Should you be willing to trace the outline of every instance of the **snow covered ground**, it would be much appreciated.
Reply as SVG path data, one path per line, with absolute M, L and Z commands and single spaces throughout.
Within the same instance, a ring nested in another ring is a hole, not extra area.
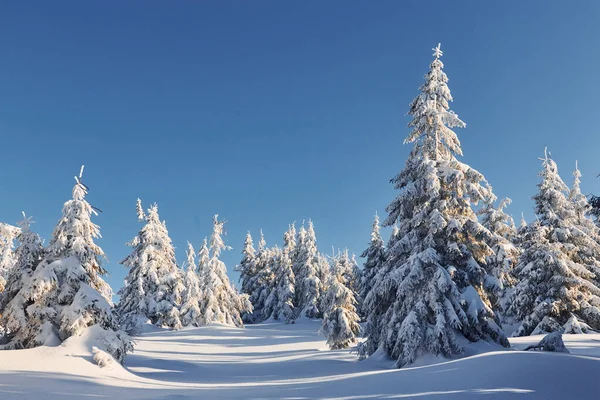
M 83 399 L 114 399 L 271 398 L 296 399 L 335 398 L 393 398 L 476 399 L 483 398 L 562 399 L 600 399 L 600 335 L 565 335 L 564 340 L 572 355 L 536 352 L 494 351 L 454 360 L 398 370 L 384 357 L 376 357 L 360 362 L 346 351 L 328 351 L 324 339 L 317 335 L 319 322 L 303 321 L 294 325 L 266 323 L 239 329 L 218 325 L 175 332 L 153 329 L 137 338 L 136 352 L 128 357 L 125 368 L 113 363 L 109 367 L 99 368 L 91 362 L 93 338 L 88 336 L 72 339 L 62 346 L 0 352 L 0 399 L 42 399 L 46 400 Z M 517 350 L 540 340 L 539 336 L 510 340 Z

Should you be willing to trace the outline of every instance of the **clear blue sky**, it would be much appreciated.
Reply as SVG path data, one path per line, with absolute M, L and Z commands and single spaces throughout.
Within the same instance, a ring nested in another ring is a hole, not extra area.
M 187 239 L 196 245 L 210 232 L 212 215 L 218 213 L 227 220 L 227 240 L 234 249 L 223 257 L 231 271 L 238 260 L 246 229 L 257 235 L 262 226 L 269 244 L 279 243 L 288 223 L 313 217 L 321 251 L 330 252 L 332 245 L 360 253 L 368 243 L 373 212 L 382 213 L 395 194 L 388 181 L 403 167 L 409 147 L 401 144 L 408 131 L 406 111 L 431 61 L 431 49 L 440 41 L 455 103 L 451 107 L 468 125 L 458 132 L 465 156 L 461 159 L 482 172 L 500 197 L 509 196 L 515 201 L 509 211 L 518 219 L 521 212 L 532 218 L 532 201 L 544 146 L 549 146 L 564 178 L 569 184 L 575 159 L 579 159 L 585 193 L 600 192 L 600 133 L 596 122 L 600 64 L 600 1 L 530 1 L 486 2 L 464 1 L 183 1 L 173 2 L 140 0 L 123 2 L 41 1 L 5 1 L 0 4 L 0 132 L 2 151 L 0 221 L 16 223 L 23 209 L 37 221 L 36 228 L 47 240 L 71 191 L 79 166 L 85 163 L 90 202 L 104 211 L 96 220 L 104 236 L 99 242 L 109 257 L 110 284 L 118 291 L 126 271 L 118 262 L 130 251 L 124 244 L 138 232 L 134 202 L 139 195 L 146 205 L 157 201 L 182 262 Z

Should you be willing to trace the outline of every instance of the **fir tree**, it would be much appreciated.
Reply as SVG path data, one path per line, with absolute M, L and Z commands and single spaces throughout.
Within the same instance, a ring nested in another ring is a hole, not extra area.
M 519 254 L 518 248 L 513 244 L 517 236 L 517 233 L 514 221 L 504 210 L 511 202 L 510 198 L 505 198 L 500 201 L 498 207 L 494 205 L 496 198 L 494 194 L 484 202 L 484 206 L 478 211 L 482 225 L 489 231 L 488 245 L 493 249 L 493 254 L 487 257 L 486 263 L 489 274 L 487 278 L 486 285 L 487 290 L 490 295 L 492 303 L 495 309 L 501 310 L 506 309 L 503 300 L 507 289 L 513 287 L 516 282 L 513 273 L 513 269 L 517 262 Z
M 267 300 L 274 289 L 275 279 L 271 262 L 273 258 L 272 250 L 267 248 L 263 234 L 261 229 L 261 237 L 258 245 L 258 249 L 255 257 L 257 274 L 254 288 L 250 296 L 250 300 L 253 306 L 252 321 L 254 323 L 261 322 L 270 317 L 268 310 L 265 310 Z
M 182 280 L 182 271 L 178 268 L 175 256 L 175 252 L 165 224 L 161 222 L 158 212 L 158 207 L 155 203 L 144 213 L 141 206 L 141 202 L 138 198 L 136 207 L 139 221 L 145 223 L 138 234 L 129 244 L 134 250 L 120 263 L 129 269 L 124 286 L 119 292 L 121 298 L 118 309 L 122 325 L 128 332 L 139 333 L 143 323 L 149 320 L 152 324 L 173 329 L 178 329 L 182 327 L 179 310 L 181 304 L 184 287 Z
M 187 326 L 192 325 L 197 327 L 202 325 L 200 306 L 201 297 L 199 275 L 196 269 L 195 256 L 195 252 L 192 244 L 188 242 L 188 247 L 186 253 L 187 257 L 186 270 L 184 281 L 185 290 L 183 294 L 183 298 L 180 311 L 182 325 Z
M 4 223 L 0 223 L 0 293 L 3 291 L 8 277 L 16 261 L 16 257 L 14 251 L 14 239 L 18 236 L 19 232 L 18 228 Z
M 497 316 L 493 313 L 484 284 L 487 278 L 484 261 L 493 253 L 484 240 L 486 230 L 478 221 L 471 205 L 490 197 L 490 193 L 482 183 L 485 179 L 480 173 L 455 158 L 462 153 L 459 140 L 451 128 L 466 126 L 449 108 L 451 97 L 441 59 L 442 54 L 439 44 L 434 50 L 434 58 L 420 93 L 410 105 L 409 113 L 412 117 L 409 127 L 413 129 L 404 142 L 415 143 L 404 168 L 392 181 L 400 194 L 386 209 L 389 214 L 383 225 L 390 226 L 397 223 L 399 227 L 393 246 L 388 249 L 388 259 L 366 300 L 369 316 L 369 350 L 381 348 L 396 360 L 400 367 L 411 363 L 424 354 L 450 356 L 463 353 L 457 334 L 470 341 L 489 340 L 508 346 L 508 341 L 497 324 Z
M 285 251 L 276 247 L 270 252 L 271 256 L 270 264 L 274 275 L 274 286 L 265 302 L 265 314 L 275 320 L 281 320 L 288 324 L 295 322 L 296 313 L 294 308 L 295 288 L 295 276 L 293 270 L 290 256 Z
M 54 230 L 51 240 L 42 260 L 33 271 L 29 283 L 20 290 L 16 297 L 24 299 L 28 305 L 26 310 L 27 326 L 15 326 L 12 331 L 15 347 L 31 347 L 47 344 L 54 344 L 73 336 L 80 336 L 87 327 L 98 326 L 103 329 L 106 350 L 122 363 L 127 352 L 132 349 L 129 337 L 119 329 L 117 319 L 113 312 L 111 300 L 112 290 L 102 277 L 106 272 L 102 265 L 104 252 L 93 240 L 100 237 L 99 227 L 91 221 L 91 216 L 97 212 L 85 199 L 89 189 L 81 181 L 83 166 L 72 192 L 72 199 L 64 204 L 62 216 Z
M 224 226 L 224 222 L 219 220 L 216 214 L 213 221 L 213 230 L 210 241 L 210 248 L 211 256 L 204 267 L 203 276 L 201 310 L 201 317 L 204 324 L 209 324 L 215 322 L 239 327 L 243 327 L 241 315 L 245 312 L 252 312 L 252 307 L 247 295 L 240 295 L 232 286 L 228 278 L 225 264 L 219 258 L 223 250 L 231 249 L 223 242 Z
M 541 181 L 538 185 L 539 191 L 534 197 L 537 220 L 527 228 L 523 242 L 523 252 L 515 269 L 519 280 L 512 298 L 510 311 L 522 323 L 514 334 L 519 336 L 557 331 L 564 328 L 575 327 L 585 324 L 595 330 L 600 330 L 600 290 L 595 282 L 597 267 L 600 254 L 599 244 L 585 232 L 577 222 L 578 217 L 575 205 L 568 199 L 569 190 L 560 177 L 555 163 L 547 154 L 542 160 Z
M 356 311 L 356 303 L 355 294 L 348 285 L 348 272 L 346 263 L 343 259 L 343 254 L 337 257 L 335 261 L 332 274 L 328 283 L 328 287 L 324 295 L 323 307 L 324 313 L 321 331 L 327 338 L 327 343 L 331 349 L 344 349 L 356 343 L 356 337 L 360 334 L 359 317 Z M 345 257 L 347 259 L 347 250 Z
M 250 232 L 247 232 L 242 253 L 242 260 L 235 270 L 240 272 L 241 292 L 248 295 L 251 302 L 252 303 L 254 293 L 258 290 L 260 285 L 259 278 L 258 261 Z M 246 313 L 242 316 L 245 323 L 246 322 L 254 322 L 256 318 L 255 314 L 256 310 L 252 313 Z
M 42 241 L 39 235 L 31 230 L 31 218 L 26 217 L 23 212 L 24 219 L 19 223 L 20 231 L 16 238 L 18 245 L 15 252 L 15 266 L 11 269 L 4 292 L 0 293 L 0 323 L 7 331 L 6 348 L 18 348 L 23 347 L 31 333 L 28 328 L 28 316 L 27 309 L 30 300 L 28 296 L 31 290 L 31 276 L 43 258 L 44 252 Z
M 298 316 L 303 316 L 309 318 L 315 318 L 319 316 L 320 312 L 318 307 L 322 284 L 319 275 L 318 251 L 316 243 L 316 237 L 313 224 L 311 220 L 308 221 L 308 229 L 301 228 L 299 233 L 296 257 L 293 269 L 295 277 L 295 292 L 296 299 L 295 304 L 298 310 Z
M 372 227 L 370 245 L 361 255 L 361 257 L 366 259 L 360 276 L 359 293 L 359 297 L 364 300 L 367 296 L 373 286 L 375 277 L 385 261 L 385 249 L 383 240 L 380 233 L 380 223 L 378 215 L 376 214 Z M 366 315 L 366 310 L 362 310 L 363 315 Z

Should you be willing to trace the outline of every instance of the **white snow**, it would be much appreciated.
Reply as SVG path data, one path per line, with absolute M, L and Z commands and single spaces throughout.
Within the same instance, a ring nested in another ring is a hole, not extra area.
M 482 399 L 481 394 L 493 399 L 515 398 L 534 399 L 572 398 L 595 399 L 600 389 L 600 334 L 563 335 L 563 339 L 572 355 L 534 351 L 526 352 L 511 350 L 493 351 L 455 360 L 432 359 L 422 361 L 418 367 L 394 369 L 394 362 L 382 354 L 376 354 L 364 361 L 360 361 L 346 350 L 336 351 L 327 350 L 325 339 L 317 335 L 320 323 L 303 319 L 296 324 L 264 323 L 241 329 L 219 324 L 173 331 L 146 326 L 146 332 L 136 338 L 136 351 L 129 355 L 124 367 L 111 361 L 102 369 L 94 363 L 92 349 L 98 343 L 95 330 L 91 329 L 82 336 L 71 338 L 58 347 L 41 347 L 24 350 L 8 350 L 0 353 L 0 400 L 27 399 L 61 400 L 83 398 L 114 399 L 161 399 L 268 398 L 297 399 L 331 398 L 338 399 L 385 398 Z M 542 336 L 511 338 L 512 347 L 522 349 L 541 340 Z M 477 343 L 475 351 L 487 350 L 483 343 Z

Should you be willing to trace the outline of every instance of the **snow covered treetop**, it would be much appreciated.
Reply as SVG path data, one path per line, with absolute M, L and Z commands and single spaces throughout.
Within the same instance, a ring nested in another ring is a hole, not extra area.
M 225 244 L 222 237 L 224 234 L 224 221 L 220 221 L 218 218 L 218 214 L 215 214 L 213 220 L 213 232 L 211 236 L 210 242 L 210 246 L 213 252 L 213 257 L 219 257 L 223 250 L 227 250 L 232 249 Z
M 438 43 L 433 54 L 435 58 L 430 65 L 430 70 L 425 76 L 425 83 L 420 87 L 421 93 L 411 102 L 409 113 L 413 118 L 408 125 L 412 130 L 406 139 L 404 143 L 417 143 L 415 150 L 430 159 L 436 160 L 441 158 L 449 160 L 455 155 L 462 155 L 460 143 L 455 133 L 451 128 L 456 127 L 464 128 L 466 125 L 454 112 L 450 110 L 449 103 L 453 100 L 449 89 L 447 85 L 448 79 L 443 70 L 444 66 L 440 58 L 443 54 Z

